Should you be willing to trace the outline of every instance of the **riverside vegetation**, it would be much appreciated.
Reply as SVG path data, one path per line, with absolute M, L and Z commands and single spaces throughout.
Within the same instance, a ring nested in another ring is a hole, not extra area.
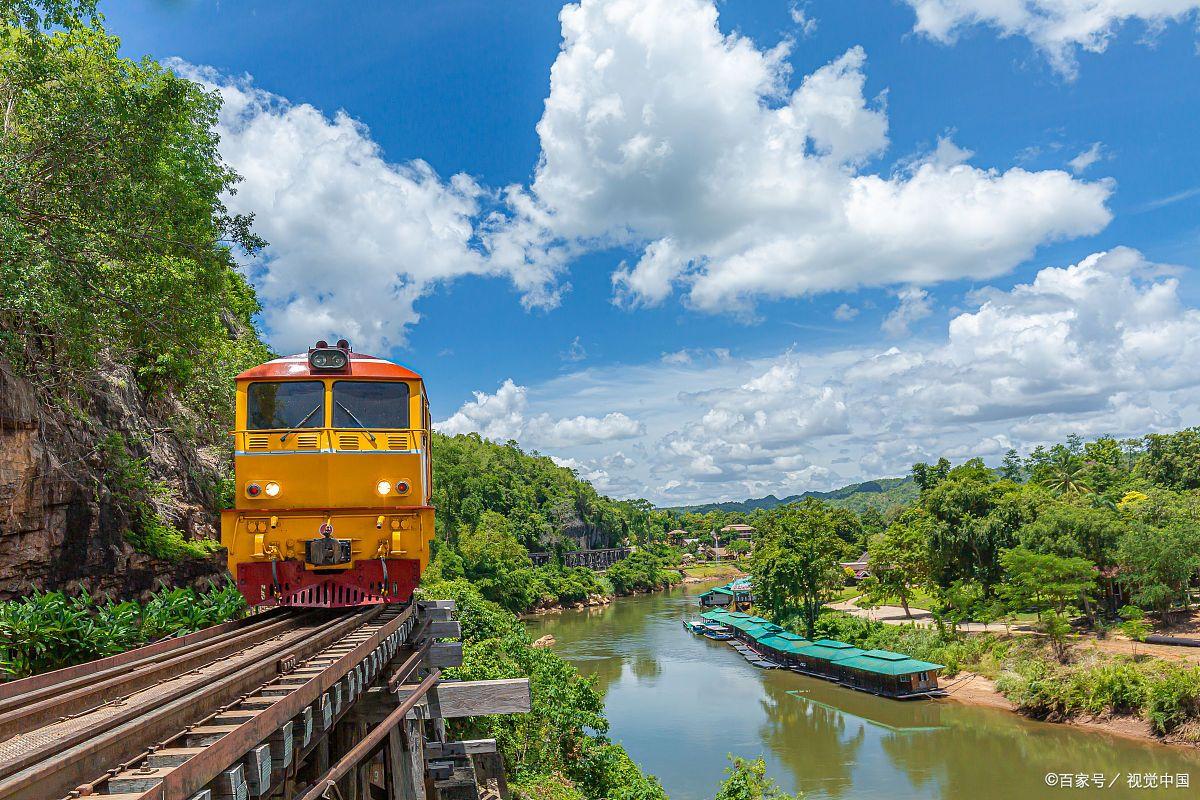
M 1190 589 L 1200 568 L 1200 429 L 1119 441 L 1105 436 L 1087 443 L 1075 436 L 1050 448 L 1038 448 L 1024 458 L 1010 450 L 999 469 L 988 468 L 979 458 L 954 467 L 946 460 L 913 466 L 912 475 L 921 493 L 914 502 L 878 516 L 869 511 L 851 520 L 844 511 L 813 499 L 745 516 L 760 532 L 751 566 L 758 602 L 779 624 L 864 646 L 898 650 L 947 665 L 952 675 L 960 666 L 996 676 L 998 688 L 1028 714 L 1053 719 L 1082 715 L 1138 715 L 1159 735 L 1192 742 L 1200 738 L 1200 669 L 1138 655 L 1132 651 L 1149 630 L 1148 619 L 1165 628 L 1191 617 Z M 850 619 L 824 609 L 847 582 L 837 559 L 867 550 L 873 576 L 861 584 L 863 606 L 893 602 L 906 608 L 918 594 L 930 598 L 934 629 L 900 628 Z M 1009 637 L 960 635 L 959 626 L 965 621 L 1032 624 L 1041 635 L 1030 641 L 1013 641 Z M 1107 653 L 1100 657 L 1078 645 L 1078 635 L 1105 637 L 1115 629 L 1131 639 L 1130 655 Z

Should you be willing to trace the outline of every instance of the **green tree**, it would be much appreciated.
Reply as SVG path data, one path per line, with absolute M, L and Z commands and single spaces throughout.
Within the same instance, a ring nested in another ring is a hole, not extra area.
M 1138 464 L 1137 471 L 1155 485 L 1178 490 L 1200 488 L 1200 428 L 1195 427 L 1168 434 L 1150 434 L 1145 437 L 1145 452 Z
M 1151 627 L 1145 618 L 1144 612 L 1141 608 L 1131 605 L 1125 605 L 1117 612 L 1122 620 L 1120 627 L 1121 632 L 1131 641 L 1133 655 L 1136 656 L 1138 642 L 1144 642 L 1151 631 Z
M 919 512 L 908 514 L 888 527 L 884 532 L 873 537 L 868 544 L 868 560 L 871 576 L 864 584 L 864 592 L 869 603 L 879 605 L 893 599 L 901 604 L 906 616 L 911 618 L 909 604 L 916 590 L 929 582 L 928 551 L 927 547 L 930 519 Z
M 1122 580 L 1133 589 L 1133 600 L 1138 606 L 1154 608 L 1166 615 L 1177 600 L 1187 604 L 1186 589 L 1200 567 L 1200 535 L 1193 524 L 1173 523 L 1158 529 L 1146 524 L 1136 524 L 1125 533 L 1119 544 L 1118 557 Z
M 951 469 L 950 461 L 942 457 L 933 466 L 920 461 L 912 466 L 911 472 L 914 481 L 922 492 L 935 488 L 941 481 L 946 479 Z
M 1040 500 L 1036 488 L 997 479 L 992 471 L 979 459 L 972 459 L 949 471 L 945 479 L 921 494 L 920 505 L 934 522 L 929 529 L 930 574 L 933 582 L 944 589 L 957 581 L 978 584 L 989 598 L 1002 575 L 998 553 L 1015 544 L 1018 529 L 1034 518 Z
M 1051 450 L 1046 466 L 1040 481 L 1053 491 L 1061 495 L 1077 495 L 1091 492 L 1092 488 L 1087 482 L 1082 458 L 1070 447 L 1063 445 L 1055 445 Z
M 1037 552 L 1044 552 L 1066 557 L 1083 557 L 1102 567 L 1113 565 L 1116 559 L 1116 547 L 1126 526 L 1114 511 L 1105 507 L 1093 507 L 1069 503 L 1055 502 L 1041 507 L 1037 517 L 1018 531 L 1018 539 L 1022 546 Z
M 799 616 L 803 619 L 807 633 L 811 637 L 822 605 L 830 600 L 843 583 L 843 572 L 837 560 L 842 544 L 836 533 L 834 520 L 827 505 L 815 499 L 808 498 L 800 503 L 785 507 L 781 512 L 765 520 L 758 531 L 759 541 L 750 566 L 754 581 L 756 602 L 775 614 L 781 620 Z
M 1049 643 L 1057 659 L 1061 662 L 1065 662 L 1069 646 L 1069 638 L 1072 632 L 1070 624 L 1065 615 L 1055 611 L 1049 611 L 1042 619 L 1039 629 Z
M 737 556 L 741 556 L 750 552 L 752 548 L 751 543 L 741 539 L 731 542 L 726 548 L 727 551 Z
M 1002 590 L 1017 608 L 1034 607 L 1041 611 L 1048 607 L 1061 616 L 1074 602 L 1087 603 L 1090 592 L 1094 589 L 1096 577 L 1095 565 L 1086 559 L 1075 557 L 1062 557 L 1047 553 L 1036 553 L 1022 547 L 1006 550 L 1001 557 L 1006 576 L 1006 582 Z
M 1017 451 L 1010 448 L 1005 454 L 1000 471 L 1002 478 L 1018 483 L 1023 481 L 1025 477 L 1025 467 Z
M 22 370 L 55 384 L 94 364 L 97 352 L 108 351 L 128 360 L 143 386 L 158 391 L 184 387 L 210 364 L 220 360 L 232 327 L 251 330 L 258 303 L 234 262 L 231 246 L 253 253 L 265 244 L 251 232 L 251 218 L 229 215 L 220 198 L 233 191 L 239 177 L 218 157 L 215 124 L 220 98 L 149 59 L 137 62 L 119 57 L 119 40 L 108 35 L 95 19 L 83 22 L 93 3 L 11 3 L 4 6 L 3 21 L 27 24 L 20 31 L 8 26 L 0 40 L 0 106 L 6 110 L 0 140 L 0 281 L 0 334 L 4 355 Z M 51 35 L 38 32 L 37 25 L 63 26 Z
M 765 761 L 761 758 L 750 760 L 729 755 L 732 765 L 725 770 L 726 777 L 714 800 L 798 800 L 799 796 L 789 795 L 782 791 L 773 780 L 767 777 Z

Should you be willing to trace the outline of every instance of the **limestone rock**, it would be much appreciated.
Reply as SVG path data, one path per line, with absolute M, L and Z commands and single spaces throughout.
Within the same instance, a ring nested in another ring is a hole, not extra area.
M 88 384 L 88 392 L 65 403 L 52 403 L 29 382 L 0 361 L 0 600 L 29 594 L 34 589 L 74 591 L 84 587 L 93 593 L 124 597 L 147 593 L 160 583 L 201 586 L 225 572 L 222 556 L 168 563 L 138 552 L 123 538 L 130 525 L 129 513 L 114 499 L 111 476 L 106 474 L 100 444 L 111 431 L 123 435 L 134 457 L 147 458 L 152 479 L 167 487 L 166 496 L 155 501 L 157 514 L 192 539 L 219 539 L 219 525 L 212 494 L 224 457 L 220 452 L 204 452 L 172 428 L 186 413 L 173 398 L 149 398 L 139 389 L 129 368 L 103 363 Z

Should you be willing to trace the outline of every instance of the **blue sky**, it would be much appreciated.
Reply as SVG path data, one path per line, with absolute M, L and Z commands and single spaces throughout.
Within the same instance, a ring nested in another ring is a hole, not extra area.
M 1198 403 L 1190 351 L 1196 320 L 1200 196 L 1198 2 L 1128 2 L 1128 17 L 1073 16 L 1058 4 L 933 0 L 787 3 L 770 0 L 591 0 L 570 8 L 543 2 L 112 2 L 101 6 L 129 56 L 152 55 L 223 92 L 223 156 L 247 178 L 231 206 L 256 213 L 271 250 L 247 269 L 265 300 L 264 332 L 283 351 L 320 337 L 342 334 L 422 370 L 444 429 L 515 439 L 567 462 L 606 491 L 668 503 L 793 492 L 903 471 L 914 459 L 980 453 L 994 462 L 1009 445 L 1022 450 L 1069 433 L 1128 435 L 1195 424 Z

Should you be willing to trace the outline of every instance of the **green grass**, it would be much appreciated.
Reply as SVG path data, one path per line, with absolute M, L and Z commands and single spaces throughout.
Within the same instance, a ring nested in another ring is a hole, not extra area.
M 861 590 L 856 586 L 847 586 L 839 590 L 835 596 L 835 599 L 831 602 L 844 602 L 860 595 L 861 595 Z
M 745 570 L 731 562 L 699 562 L 693 564 L 680 567 L 684 574 L 693 577 L 702 578 L 734 577 L 745 574 Z

